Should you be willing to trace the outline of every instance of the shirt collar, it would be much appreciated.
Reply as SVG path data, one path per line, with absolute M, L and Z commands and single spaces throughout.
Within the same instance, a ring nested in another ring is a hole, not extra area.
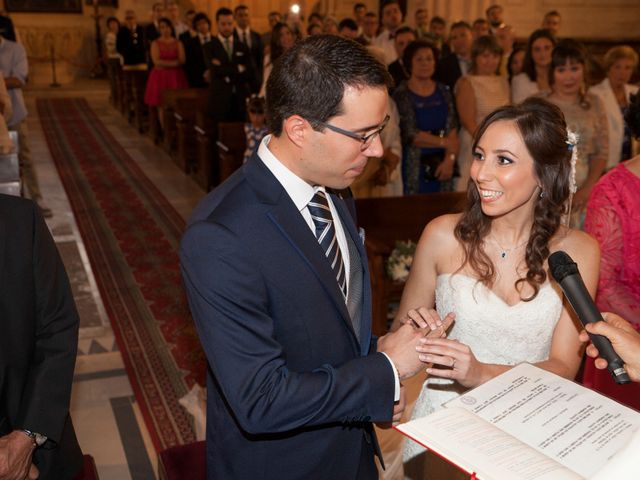
M 309 202 L 317 191 L 325 188 L 321 187 L 314 187 L 310 185 L 291 171 L 275 157 L 268 147 L 270 141 L 272 136 L 268 135 L 263 138 L 258 149 L 257 153 L 260 159 L 276 178 L 283 187 L 294 203 L 299 211 L 301 211 L 306 208 Z
M 230 35 L 230 36 L 226 38 L 219 34 L 218 33 L 217 37 L 223 45 L 224 45 L 227 40 L 229 41 L 232 46 L 233 44 L 233 35 Z

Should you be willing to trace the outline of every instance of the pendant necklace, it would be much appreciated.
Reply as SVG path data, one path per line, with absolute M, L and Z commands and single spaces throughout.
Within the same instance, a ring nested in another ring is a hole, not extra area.
M 509 248 L 504 248 L 495 238 L 491 237 L 490 238 L 500 249 L 500 258 L 502 259 L 506 259 L 508 253 L 516 250 L 527 244 L 528 240 L 528 239 L 513 247 Z

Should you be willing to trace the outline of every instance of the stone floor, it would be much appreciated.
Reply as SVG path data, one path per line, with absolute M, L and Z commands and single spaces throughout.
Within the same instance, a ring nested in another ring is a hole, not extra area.
M 85 250 L 66 195 L 48 149 L 35 108 L 35 98 L 40 97 L 82 96 L 86 99 L 102 121 L 125 149 L 185 219 L 204 193 L 192 180 L 180 172 L 168 156 L 147 137 L 139 134 L 108 102 L 107 83 L 97 79 L 59 88 L 35 88 L 26 90 L 25 95 L 30 114 L 28 121 L 32 154 L 45 203 L 55 214 L 47 220 L 68 272 L 81 320 L 78 356 L 72 393 L 71 412 L 80 444 L 84 452 L 94 456 L 101 480 L 151 480 L 156 478 L 157 459 L 136 402 L 92 273 Z

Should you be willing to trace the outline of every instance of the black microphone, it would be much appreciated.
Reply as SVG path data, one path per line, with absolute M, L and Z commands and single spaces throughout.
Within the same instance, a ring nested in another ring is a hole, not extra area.
M 557 281 L 580 321 L 584 325 L 604 320 L 586 288 L 579 272 L 577 265 L 565 251 L 557 251 L 549 256 L 548 261 L 552 277 Z M 593 344 L 598 350 L 599 356 L 608 361 L 608 369 L 617 384 L 622 384 L 631 383 L 631 381 L 624 367 L 624 363 L 614 350 L 609 339 L 603 336 L 588 333 Z

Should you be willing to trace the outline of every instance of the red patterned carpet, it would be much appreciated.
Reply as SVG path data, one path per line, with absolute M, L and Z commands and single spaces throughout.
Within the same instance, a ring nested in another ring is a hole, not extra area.
M 199 343 L 182 288 L 177 251 L 180 237 L 184 229 L 184 221 L 105 127 L 84 99 L 79 98 L 37 99 L 37 107 L 47 142 L 70 201 L 107 312 L 109 317 L 137 399 L 155 447 L 158 451 L 170 446 L 195 441 L 190 415 L 179 405 L 178 400 L 197 382 L 204 385 L 206 362 Z

